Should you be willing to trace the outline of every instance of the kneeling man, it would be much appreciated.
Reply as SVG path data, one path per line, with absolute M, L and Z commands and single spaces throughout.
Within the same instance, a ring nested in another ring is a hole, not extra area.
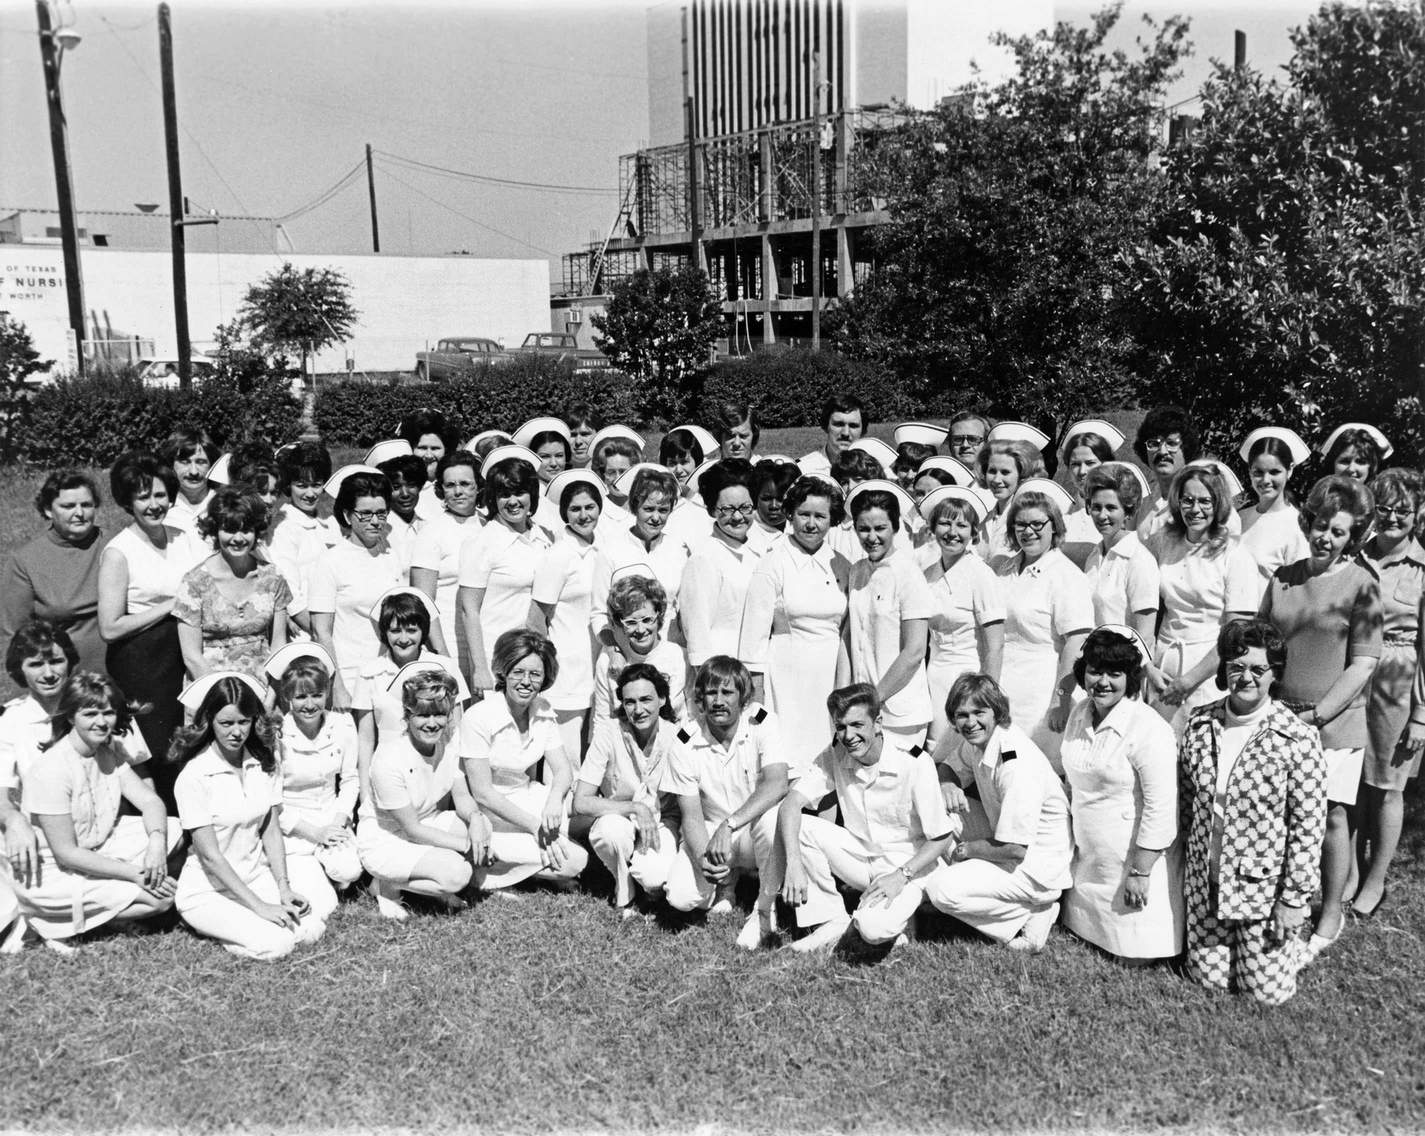
M 815 929 L 792 946 L 794 950 L 810 951 L 836 944 L 851 925 L 864 942 L 874 945 L 895 941 L 904 933 L 936 872 L 946 870 L 941 860 L 959 826 L 948 814 L 931 757 L 919 746 L 905 747 L 882 735 L 879 698 L 872 684 L 857 683 L 833 692 L 826 701 L 834 726 L 834 740 L 794 782 L 779 812 L 778 841 L 786 860 L 782 897 L 795 908 L 798 926 Z M 840 808 L 843 826 L 803 813 L 834 791 Z M 855 915 L 848 917 L 835 879 L 862 893 Z
M 926 895 L 935 907 L 1011 948 L 1038 954 L 1060 912 L 1059 895 L 1071 882 L 1072 842 L 1068 802 L 1064 790 L 1047 757 L 1023 731 L 1010 723 L 1010 705 L 997 683 L 986 675 L 965 674 L 956 680 L 949 691 L 945 712 L 952 727 L 940 741 L 935 754 L 948 808 L 966 813 L 963 837 L 950 856 L 952 863 L 927 886 Z M 962 790 L 974 782 L 980 801 L 968 801 Z

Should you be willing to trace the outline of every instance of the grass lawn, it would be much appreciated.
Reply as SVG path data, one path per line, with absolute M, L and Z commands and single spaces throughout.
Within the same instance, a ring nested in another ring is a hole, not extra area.
M 925 937 L 877 963 L 733 950 L 740 918 L 685 925 L 619 918 L 609 908 L 595 867 L 590 894 L 526 893 L 519 901 L 487 900 L 456 916 L 419 911 L 405 925 L 382 922 L 364 895 L 343 904 L 322 942 L 275 964 L 243 963 L 181 929 L 94 935 L 72 959 L 38 948 L 0 959 L 0 1130 L 321 1130 L 971 1132 L 989 1130 L 1366 1131 L 1414 1131 L 1425 1127 L 1425 805 L 1414 787 L 1390 899 L 1374 921 L 1357 924 L 1303 978 L 1299 996 L 1279 1010 L 1200 990 L 1165 968 L 1126 970 L 1059 931 L 1037 959 L 995 948 L 945 922 L 932 922 Z M 39 478 L 0 474 L 0 553 L 38 527 L 28 501 Z M 762 448 L 801 454 L 816 445 L 816 431 L 769 431 Z M 121 514 L 108 506 L 105 527 L 115 532 Z

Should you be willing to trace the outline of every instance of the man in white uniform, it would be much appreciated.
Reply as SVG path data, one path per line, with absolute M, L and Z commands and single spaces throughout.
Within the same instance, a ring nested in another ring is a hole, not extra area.
M 858 683 L 833 692 L 826 702 L 835 727 L 835 739 L 794 782 L 778 814 L 778 844 L 786 859 L 781 895 L 795 909 L 798 926 L 815 929 L 792 946 L 795 951 L 811 951 L 837 944 L 852 926 L 866 944 L 877 945 L 899 941 L 936 875 L 948 869 L 940 862 L 959 826 L 946 811 L 931 758 L 919 745 L 906 748 L 881 733 L 880 703 L 872 684 Z M 844 827 L 804 813 L 833 791 L 840 806 Z M 863 893 L 854 915 L 848 916 L 836 885 L 836 879 Z
M 951 689 L 947 710 L 953 730 L 942 738 L 935 755 L 945 784 L 946 804 L 954 811 L 967 813 L 963 835 L 950 857 L 952 863 L 927 881 L 926 896 L 937 909 L 971 926 L 997 942 L 1034 954 L 1042 950 L 1060 910 L 1059 895 L 1071 884 L 1072 840 L 1067 796 L 1047 757 L 1022 730 L 1010 724 L 1009 703 L 991 678 L 964 675 Z M 967 801 L 961 789 L 973 780 L 979 792 L 979 802 Z
M 699 668 L 694 682 L 694 715 L 678 733 L 684 747 L 672 754 L 662 788 L 677 797 L 682 818 L 680 852 L 670 871 L 665 895 L 670 906 L 683 911 L 710 910 L 715 914 L 731 910 L 730 891 L 740 871 L 756 871 L 762 884 L 757 905 L 738 938 L 738 947 L 754 950 L 775 926 L 776 887 L 767 868 L 774 854 L 778 805 L 788 793 L 787 758 L 780 750 L 777 718 L 759 704 L 751 701 L 752 679 L 746 667 L 728 655 L 713 656 Z
M 872 423 L 861 400 L 852 394 L 836 393 L 823 404 L 820 422 L 828 438 L 824 448 L 805 455 L 797 463 L 802 473 L 830 479 L 832 468 L 843 449 L 864 436 Z

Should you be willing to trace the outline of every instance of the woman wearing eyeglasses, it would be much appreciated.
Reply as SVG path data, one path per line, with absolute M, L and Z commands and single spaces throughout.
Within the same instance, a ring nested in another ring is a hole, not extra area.
M 1280 675 L 1279 699 L 1319 733 L 1327 767 L 1327 828 L 1321 863 L 1322 905 L 1309 947 L 1312 958 L 1330 946 L 1342 932 L 1352 849 L 1351 831 L 1366 742 L 1366 692 L 1382 651 L 1382 609 L 1377 576 L 1354 557 L 1374 515 L 1374 500 L 1364 482 L 1333 474 L 1317 482 L 1304 505 L 1301 524 L 1310 550 L 1305 558 L 1276 570 L 1261 600 L 1260 616 L 1274 624 L 1285 640 L 1288 657 Z
M 1425 552 L 1420 543 L 1421 513 L 1425 506 L 1425 480 L 1417 471 L 1397 468 L 1384 470 L 1370 483 L 1375 500 L 1374 532 L 1361 555 L 1379 576 L 1383 623 L 1382 653 L 1370 684 L 1366 710 L 1366 747 L 1361 788 L 1360 828 L 1358 839 L 1361 876 L 1351 909 L 1354 915 L 1369 919 L 1387 897 L 1386 876 L 1399 841 L 1403 819 L 1403 791 L 1408 781 L 1418 774 L 1425 745 L 1425 660 L 1419 635 L 1425 603 Z
M 321 554 L 312 567 L 308 590 L 308 603 L 315 640 L 328 651 L 338 666 L 332 685 L 332 708 L 347 709 L 362 665 L 378 656 L 382 644 L 369 615 L 370 609 L 388 590 L 406 583 L 407 567 L 399 555 L 390 547 L 387 539 L 391 492 L 389 480 L 381 472 L 356 466 L 339 470 L 326 485 L 327 492 L 335 496 L 333 514 L 346 533 L 346 539 Z
M 1248 618 L 1255 614 L 1258 575 L 1255 563 L 1230 536 L 1227 522 L 1233 514 L 1230 494 L 1222 477 L 1214 468 L 1191 466 L 1180 469 L 1172 478 L 1167 493 L 1169 523 L 1144 543 L 1159 562 L 1161 612 L 1155 659 L 1148 671 L 1152 702 L 1180 738 L 1191 709 L 1212 700 L 1216 693 L 1210 681 L 1217 671 L 1216 641 L 1221 627 L 1234 618 Z
M 736 656 L 743 609 L 751 577 L 760 558 L 758 548 L 749 541 L 755 510 L 750 487 L 750 469 L 745 462 L 720 462 L 710 467 L 700 479 L 700 491 L 713 522 L 712 535 L 685 564 L 678 594 L 678 608 L 689 667 L 696 669 L 714 655 Z
M 1000 686 L 1009 699 L 1012 722 L 1032 738 L 1059 773 L 1062 733 L 1072 708 L 1076 686 L 1072 670 L 1093 623 L 1093 603 L 1088 581 L 1059 548 L 1067 529 L 1063 514 L 1072 499 L 1058 484 L 1039 477 L 1026 482 L 1014 496 L 1007 512 L 1006 535 L 1014 555 L 999 567 L 1005 606 L 1004 642 Z

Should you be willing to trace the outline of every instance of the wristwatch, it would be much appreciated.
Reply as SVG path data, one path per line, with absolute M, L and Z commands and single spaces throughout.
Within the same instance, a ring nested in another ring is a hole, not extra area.
M 901 866 L 898 871 L 908 883 L 913 882 L 914 876 L 912 872 L 905 866 Z

